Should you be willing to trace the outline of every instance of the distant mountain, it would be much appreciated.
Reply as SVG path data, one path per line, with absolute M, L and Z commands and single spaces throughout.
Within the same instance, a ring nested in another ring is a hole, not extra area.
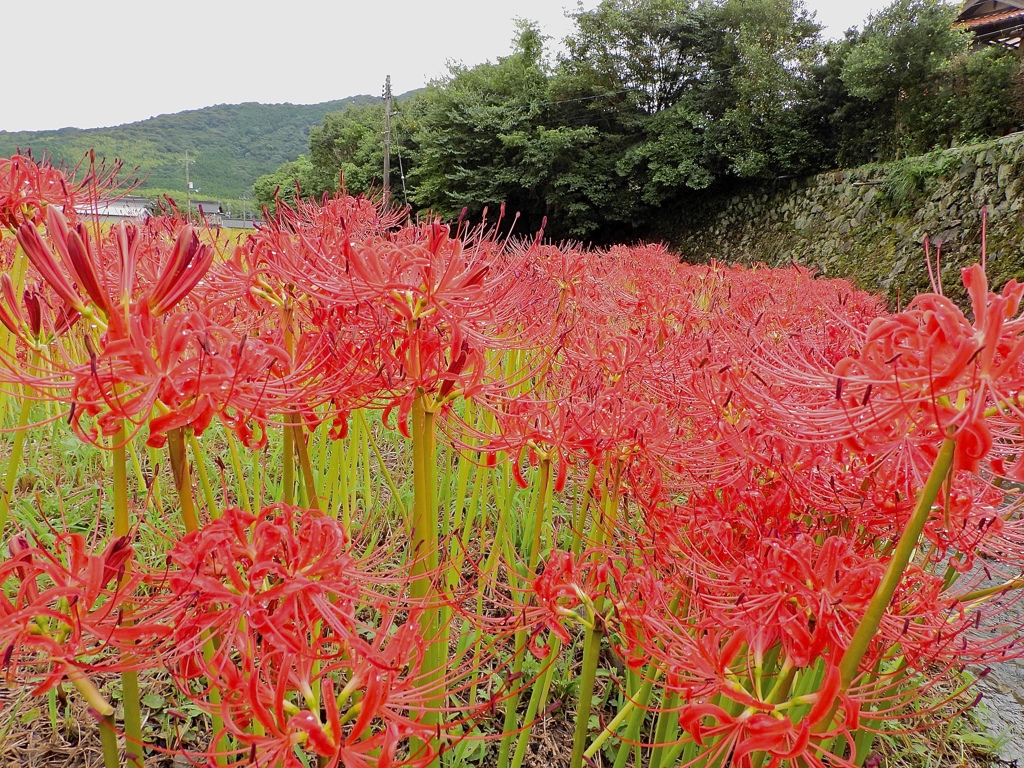
M 325 114 L 376 100 L 380 97 L 361 95 L 313 105 L 247 103 L 236 105 L 220 105 L 156 117 L 134 123 L 108 128 L 86 129 L 67 128 L 51 131 L 0 132 L 0 158 L 28 148 L 37 159 L 46 154 L 55 161 L 74 165 L 91 149 L 110 160 L 118 158 L 124 161 L 126 173 L 138 165 L 138 175 L 146 177 L 142 192 L 162 192 L 185 197 L 185 151 L 194 161 L 191 165 L 191 180 L 203 198 L 236 199 L 251 193 L 251 185 L 260 175 L 272 172 L 280 165 L 308 151 L 309 127 L 322 123 Z

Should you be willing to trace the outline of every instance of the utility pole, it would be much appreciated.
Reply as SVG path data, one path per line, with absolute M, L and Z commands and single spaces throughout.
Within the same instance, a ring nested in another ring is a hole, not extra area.
M 187 200 L 187 216 L 189 221 L 191 221 L 191 198 L 192 184 L 190 180 L 190 165 L 191 161 L 189 157 L 189 153 L 186 149 L 185 158 L 186 192 Z
M 388 202 L 390 193 L 390 156 L 391 134 L 391 107 L 392 99 L 391 80 L 390 75 L 387 75 L 383 93 L 384 105 L 384 151 L 383 174 L 383 197 L 385 204 Z

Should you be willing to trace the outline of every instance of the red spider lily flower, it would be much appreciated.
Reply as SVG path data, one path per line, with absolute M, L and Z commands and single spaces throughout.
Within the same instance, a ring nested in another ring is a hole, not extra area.
M 72 370 L 71 400 L 77 405 L 71 417 L 77 434 L 88 442 L 96 439 L 83 422 L 86 417 L 96 418 L 100 433 L 113 435 L 120 427 L 120 420 L 126 419 L 140 427 L 148 421 L 150 446 L 161 447 L 170 429 L 189 425 L 200 435 L 216 415 L 248 444 L 263 444 L 267 430 L 261 429 L 258 441 L 254 441 L 250 421 L 265 424 L 271 396 L 266 392 L 269 382 L 284 372 L 288 359 L 284 351 L 255 339 L 236 338 L 228 329 L 211 324 L 201 313 L 173 313 L 155 319 L 144 305 L 129 321 L 126 338 L 107 341 L 101 352 L 92 354 L 88 363 Z M 152 415 L 158 406 L 164 411 L 158 415 Z
M 682 709 L 679 717 L 681 726 L 688 731 L 698 745 L 705 746 L 707 739 L 716 737 L 709 750 L 714 755 L 729 756 L 732 765 L 742 768 L 764 765 L 774 768 L 797 761 L 819 768 L 833 764 L 838 758 L 812 742 L 808 719 L 795 724 L 786 715 L 778 716 L 757 712 L 745 712 L 738 716 L 732 716 L 719 706 L 710 704 L 690 704 Z M 757 753 L 768 754 L 768 763 L 754 757 Z M 715 724 L 710 726 L 702 725 L 703 718 L 713 718 Z
M 155 283 L 147 298 L 150 310 L 154 316 L 159 316 L 171 310 L 189 294 L 206 274 L 212 263 L 215 253 L 214 249 L 205 244 L 201 244 L 191 225 L 186 224 L 178 233 L 171 252 L 163 265 Z
M 88 205 L 102 198 L 110 198 L 126 192 L 117 190 L 125 186 L 117 179 L 123 167 L 119 161 L 108 165 L 104 163 L 96 164 L 94 153 L 88 155 L 88 170 L 84 175 L 78 176 L 83 163 L 68 170 L 52 166 L 46 159 L 38 163 L 28 155 L 16 155 L 9 158 L 0 158 L 0 226 L 12 231 L 27 223 L 40 223 L 46 211 L 51 207 L 64 209 L 72 217 L 78 203 Z
M 174 620 L 183 646 L 195 645 L 201 636 L 215 636 L 223 654 L 230 654 L 243 623 L 280 647 L 299 653 L 303 639 L 294 632 L 321 620 L 340 642 L 357 642 L 356 605 L 371 579 L 368 563 L 356 558 L 341 523 L 321 513 L 277 504 L 253 516 L 235 508 L 226 509 L 221 517 L 187 536 L 169 553 L 169 559 L 177 568 L 169 578 L 170 591 L 182 597 L 182 615 Z
M 45 163 L 38 164 L 29 157 L 16 155 L 8 159 L 0 158 L 0 226 L 13 231 L 27 221 L 38 221 L 49 204 L 72 208 L 77 187 L 67 179 L 62 171 Z
M 86 305 L 75 287 L 75 276 L 67 275 L 49 247 L 43 240 L 35 226 L 31 224 L 25 224 L 17 230 L 17 240 L 32 263 L 46 282 L 66 304 L 79 313 L 86 312 Z
M 12 538 L 9 557 L 0 567 L 0 645 L 4 650 L 5 674 L 34 682 L 33 696 L 45 692 L 69 675 L 101 669 L 147 669 L 159 663 L 159 646 L 167 630 L 136 604 L 132 594 L 145 577 L 128 567 L 134 552 L 127 536 L 113 539 L 100 554 L 92 553 L 81 534 L 60 534 L 51 548 L 30 545 L 23 535 Z M 132 623 L 123 622 L 124 615 L 133 614 Z
M 578 582 L 575 559 L 571 552 L 557 551 L 551 554 L 539 576 L 533 581 L 532 588 L 543 615 L 541 626 L 547 629 L 564 643 L 570 642 L 571 636 L 563 626 L 561 621 L 570 618 L 583 624 L 584 620 L 575 612 L 579 606 L 591 604 L 589 599 Z M 541 646 L 539 642 L 539 631 L 535 631 L 531 634 L 530 649 L 539 658 L 546 658 L 551 651 L 547 645 Z
M 183 693 L 189 692 L 188 680 L 202 673 L 222 693 L 224 724 L 258 765 L 271 765 L 299 754 L 318 755 L 329 765 L 366 766 L 397 760 L 400 743 L 414 736 L 428 742 L 435 728 L 408 717 L 436 692 L 419 678 L 425 647 L 415 609 L 408 615 L 394 611 L 390 598 L 375 596 L 369 587 L 383 576 L 368 569 L 373 562 L 354 558 L 349 540 L 338 521 L 314 511 L 275 504 L 254 517 L 234 508 L 184 539 L 168 555 L 174 568 L 166 578 L 171 591 L 180 598 L 168 621 L 173 624 L 179 659 L 176 671 Z M 400 764 L 421 765 L 431 762 L 432 754 L 415 754 Z M 199 647 L 213 641 L 217 651 L 204 659 Z M 263 735 L 254 735 L 251 723 L 259 723 Z
M 1018 316 L 1024 287 L 1012 280 L 998 296 L 988 292 L 986 279 L 980 264 L 963 270 L 964 283 L 971 297 L 975 319 L 972 324 L 954 304 L 941 295 L 929 294 L 917 297 L 906 311 L 890 318 L 877 318 L 870 326 L 862 349 L 856 357 L 846 358 L 836 366 L 836 394 L 854 434 L 846 441 L 853 451 L 884 451 L 910 432 L 936 443 L 952 433 L 957 438 L 955 468 L 976 471 L 993 447 L 992 416 L 985 413 L 990 409 L 1023 417 L 1017 402 L 1024 382 L 1024 317 Z
M 143 254 L 143 240 L 134 226 L 122 223 L 114 228 L 110 237 L 102 240 L 93 237 L 83 222 L 71 227 L 60 210 L 50 206 L 46 212 L 47 240 L 43 238 L 33 224 L 23 224 L 17 231 L 18 241 L 44 280 L 68 306 L 81 313 L 86 313 L 86 301 L 78 294 L 80 289 L 106 322 L 116 323 L 131 312 L 130 305 L 142 288 L 136 284 L 138 261 L 144 256 L 150 262 L 159 258 L 159 253 L 147 252 L 159 248 L 159 241 L 148 237 Z M 186 224 L 177 229 L 170 251 L 145 296 L 151 314 L 159 316 L 170 311 L 192 291 L 210 268 L 216 251 L 200 242 L 191 225 Z M 119 337 L 123 332 L 118 323 L 110 330 Z

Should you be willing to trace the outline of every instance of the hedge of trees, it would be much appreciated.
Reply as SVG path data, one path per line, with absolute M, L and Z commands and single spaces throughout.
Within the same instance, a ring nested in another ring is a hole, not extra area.
M 707 188 L 811 173 L 826 168 L 881 161 L 1019 130 L 1022 124 L 1021 60 L 1013 51 L 974 47 L 969 33 L 953 28 L 958 7 L 936 0 L 898 0 L 838 41 L 827 41 L 801 0 L 604 0 L 596 9 L 575 13 L 575 27 L 556 57 L 536 24 L 520 22 L 511 55 L 473 67 L 456 67 L 398 106 L 393 125 L 392 165 L 396 190 L 416 209 L 456 218 L 465 208 L 472 217 L 505 203 L 527 232 L 547 221 L 547 235 L 601 241 L 649 234 L 659 219 L 685 205 L 689 196 Z M 336 189 L 341 174 L 350 193 L 381 187 L 383 107 L 376 103 L 333 114 L 311 132 L 309 154 L 256 182 L 257 199 L 269 206 L 295 195 L 318 196 Z

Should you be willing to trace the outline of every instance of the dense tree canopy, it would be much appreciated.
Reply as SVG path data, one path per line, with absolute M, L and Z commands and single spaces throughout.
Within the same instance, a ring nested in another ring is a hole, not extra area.
M 416 208 L 455 218 L 464 208 L 474 217 L 505 202 L 527 231 L 538 228 L 546 218 L 548 236 L 601 240 L 647 234 L 657 220 L 684 207 L 689 196 L 711 187 L 804 174 L 839 165 L 887 159 L 1021 128 L 1021 60 L 994 48 L 974 49 L 967 34 L 953 28 L 956 7 L 940 0 L 898 0 L 837 42 L 825 42 L 802 0 L 604 0 L 595 9 L 577 12 L 562 55 L 553 59 L 537 26 L 521 22 L 510 55 L 473 67 L 456 66 L 396 111 L 392 147 L 408 169 L 408 201 Z M 330 116 L 311 133 L 309 156 L 261 180 L 257 193 L 265 203 L 285 178 L 297 178 L 304 195 L 333 191 L 341 174 L 350 192 L 366 192 L 381 182 L 383 109 L 378 105 L 352 108 Z

